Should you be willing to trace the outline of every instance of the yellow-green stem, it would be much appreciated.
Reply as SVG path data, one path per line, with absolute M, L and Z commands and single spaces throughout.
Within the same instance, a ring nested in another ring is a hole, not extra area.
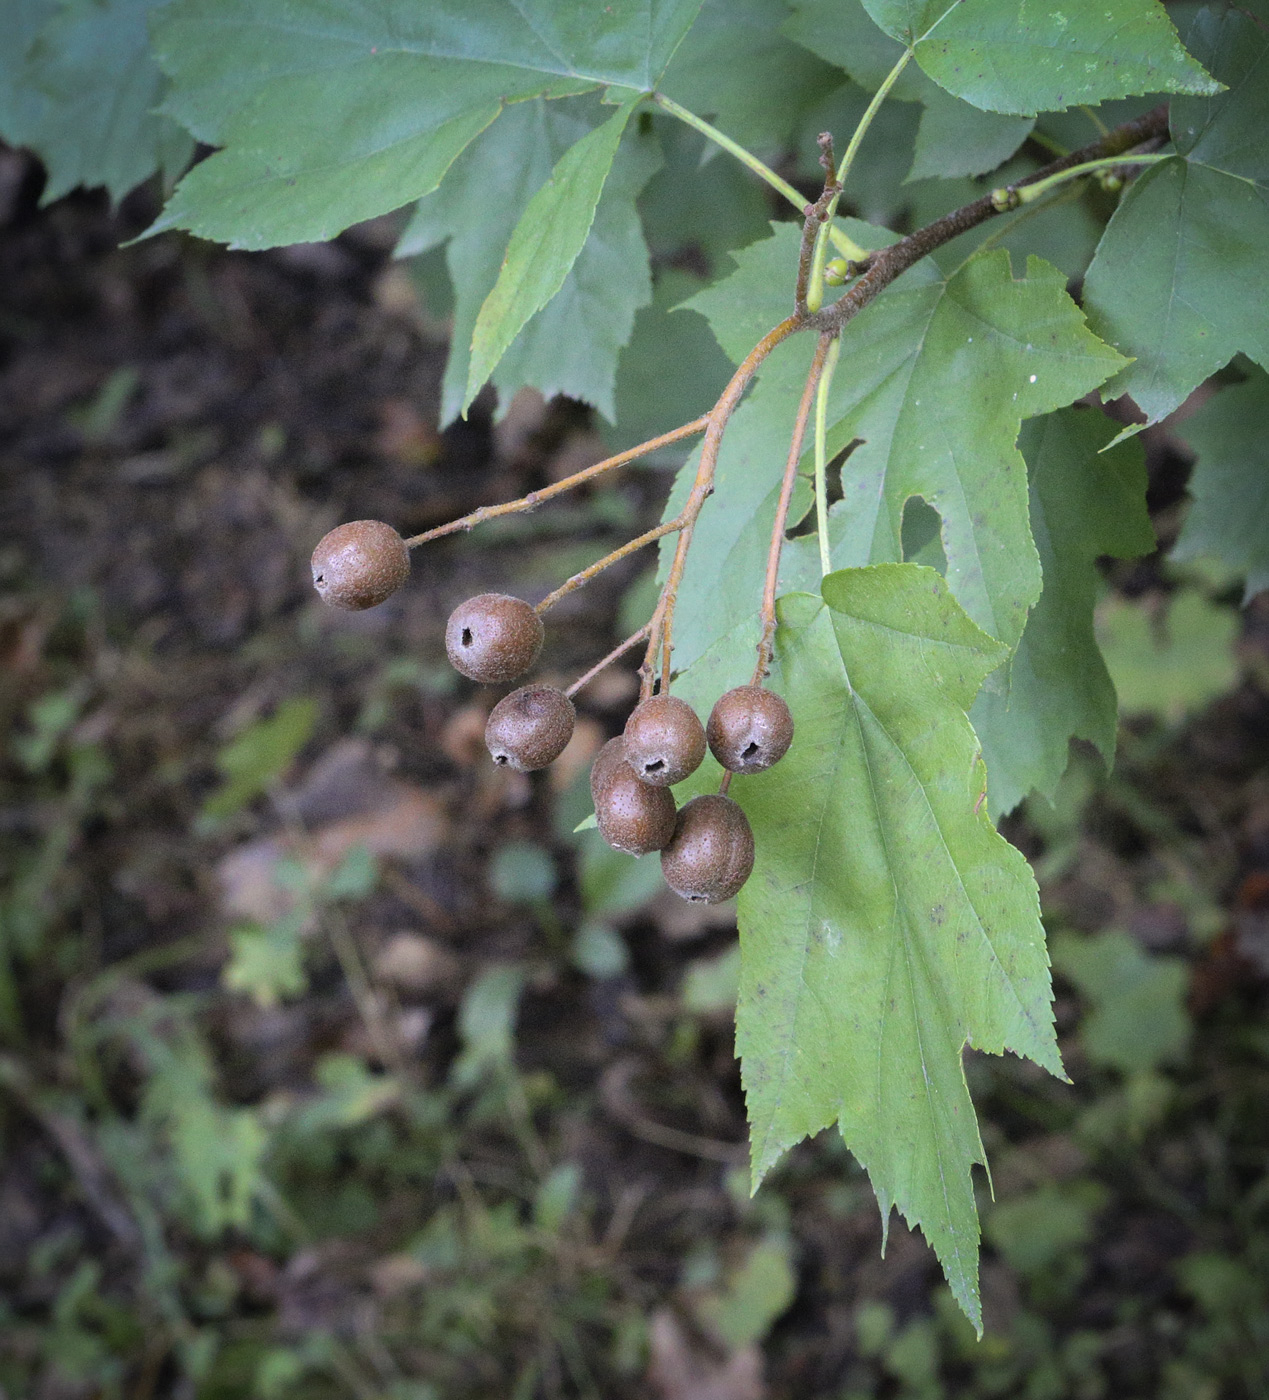
M 840 350 L 840 340 L 835 338 L 828 350 L 817 388 L 815 411 L 815 497 L 817 517 L 817 529 L 822 577 L 832 570 L 828 527 L 828 510 L 826 472 L 827 463 L 826 422 L 828 396 Z
M 650 94 L 651 100 L 668 113 L 698 131 L 733 156 L 767 183 L 793 205 L 801 214 L 809 202 L 799 191 L 748 150 L 703 119 L 660 92 Z M 867 257 L 867 251 L 857 244 L 839 229 L 829 227 L 827 237 L 831 239 L 836 249 L 850 260 L 861 261 Z
M 886 97 L 913 55 L 913 50 L 907 49 L 900 57 L 871 100 L 853 134 L 837 170 L 837 183 L 844 185 L 865 135 Z M 816 241 L 808 290 L 808 309 L 813 312 L 818 310 L 822 302 L 824 282 L 823 275 L 828 240 L 822 232 Z M 825 228 L 831 228 L 840 197 L 840 190 L 829 205 Z
M 997 208 L 1010 208 L 1031 203 L 1064 183 L 1090 174 L 1098 170 L 1134 164 L 1151 164 L 1174 158 L 1166 152 L 1137 155 L 1129 154 L 1107 157 L 1082 163 L 1030 184 L 1003 187 L 992 192 L 992 198 Z

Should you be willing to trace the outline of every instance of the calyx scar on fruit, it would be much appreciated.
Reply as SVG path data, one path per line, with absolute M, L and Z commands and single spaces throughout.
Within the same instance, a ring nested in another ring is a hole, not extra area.
M 706 750 L 706 738 L 703 726 L 692 708 L 678 697 L 664 694 L 650 697 L 638 705 L 628 718 L 624 731 L 626 759 L 644 782 L 660 787 L 669 786 L 689 776 L 700 765 Z
M 522 772 L 545 768 L 561 754 L 572 736 L 575 719 L 574 706 L 568 696 L 555 687 L 529 684 L 514 691 L 499 701 L 490 714 L 485 733 L 486 744 L 495 763 Z
M 780 696 L 760 686 L 751 684 L 737 687 L 725 693 L 715 702 L 706 727 L 706 734 L 711 752 L 723 767 L 738 774 L 750 774 L 764 771 L 784 756 L 793 740 L 794 724 L 788 706 Z
M 410 570 L 409 552 L 399 533 L 383 521 L 360 520 L 345 523 L 326 533 L 312 553 L 311 564 L 314 587 L 325 602 L 342 610 L 359 611 L 381 604 L 407 580 Z

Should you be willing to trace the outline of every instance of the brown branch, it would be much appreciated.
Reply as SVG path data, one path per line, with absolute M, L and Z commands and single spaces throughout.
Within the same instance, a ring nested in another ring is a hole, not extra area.
M 576 694 L 596 676 L 625 653 L 647 637 L 651 629 L 651 621 L 628 637 L 566 689 L 564 694 L 570 698 Z
M 570 578 L 536 605 L 535 612 L 542 615 L 564 597 L 582 586 L 591 579 L 625 557 L 681 527 L 677 521 L 670 521 L 657 526 L 626 543 Z
M 679 537 L 669 573 L 650 625 L 652 630 L 644 663 L 644 697 L 651 692 L 653 661 L 659 644 L 662 653 L 661 686 L 663 693 L 669 687 L 673 613 L 691 539 L 699 513 L 712 491 L 715 469 L 724 431 L 753 375 L 775 347 L 804 324 L 804 319 L 794 315 L 781 322 L 762 338 L 737 369 L 710 413 L 694 483 L 683 509 L 664 532 L 679 530 Z
M 823 223 L 831 217 L 831 209 L 843 188 L 836 178 L 832 136 L 827 131 L 818 136 L 820 151 L 820 163 L 826 172 L 823 191 L 815 203 L 805 207 L 795 292 L 795 312 L 800 317 L 809 314 L 808 293 L 816 243 Z
M 707 426 L 710 416 L 706 414 L 684 425 L 653 438 L 584 469 L 558 482 L 514 500 L 480 508 L 470 514 L 407 539 L 404 544 L 410 548 L 459 531 L 467 531 L 489 520 L 510 514 L 530 511 L 549 499 L 575 488 L 604 473 L 702 430 Z
M 827 333 L 822 333 L 817 344 L 797 412 L 769 547 L 761 612 L 762 629 L 758 646 L 758 656 L 753 683 L 760 685 L 769 668 L 776 625 L 775 607 L 778 572 L 791 497 L 813 400 L 828 351 L 834 337 Z
M 873 253 L 868 271 L 836 303 L 805 319 L 804 327 L 833 335 L 839 334 L 845 324 L 900 275 L 942 245 L 999 214 L 989 194 L 950 213 L 888 247 Z M 1123 153 L 1139 145 L 1168 134 L 1167 106 L 1161 105 L 1150 112 L 1111 130 L 1102 138 L 1055 161 L 1016 183 L 1020 186 L 1034 183 L 1078 164 Z

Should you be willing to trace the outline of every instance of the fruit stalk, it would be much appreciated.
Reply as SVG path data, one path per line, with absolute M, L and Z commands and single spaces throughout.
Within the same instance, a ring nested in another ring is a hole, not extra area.
M 713 489 L 714 476 L 724 431 L 744 392 L 760 365 L 777 346 L 802 326 L 804 320 L 795 314 L 785 319 L 766 333 L 737 369 L 710 413 L 695 479 L 684 508 L 664 533 L 679 530 L 679 538 L 668 575 L 651 622 L 651 633 L 643 667 L 643 699 L 651 694 L 656 653 L 659 645 L 661 653 L 661 691 L 668 691 L 671 669 L 673 613 L 696 520 Z
M 768 555 L 761 613 L 762 630 L 757 650 L 757 660 L 753 683 L 760 684 L 769 669 L 776 626 L 775 602 L 779 567 L 792 491 L 796 478 L 806 429 L 819 380 L 830 348 L 836 341 L 833 335 L 824 332 L 819 338 L 799 404 L 774 521 Z

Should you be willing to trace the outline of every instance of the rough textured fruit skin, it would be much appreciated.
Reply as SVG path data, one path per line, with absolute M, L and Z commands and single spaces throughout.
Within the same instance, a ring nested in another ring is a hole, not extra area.
M 519 688 L 500 700 L 491 713 L 486 726 L 485 741 L 495 764 L 523 772 L 545 768 L 561 754 L 573 735 L 575 711 L 572 701 L 559 689 L 543 685 L 529 685 Z
M 386 523 L 375 520 L 358 520 L 339 525 L 320 540 L 310 559 L 314 586 L 324 602 L 339 609 L 353 611 L 363 610 L 382 603 L 407 580 L 410 570 L 409 552 L 400 534 Z
M 650 786 L 640 780 L 625 758 L 623 739 L 617 738 L 606 743 L 592 766 L 591 787 L 600 834 L 611 848 L 632 855 L 641 855 L 663 848 L 674 834 L 676 817 L 674 800 L 667 788 Z
M 451 664 L 462 674 L 478 682 L 497 684 L 515 680 L 534 664 L 541 650 L 544 634 L 542 621 L 529 604 L 511 595 L 487 593 L 466 600 L 453 611 L 447 623 L 446 646 Z
M 662 872 L 667 884 L 681 897 L 690 902 L 719 903 L 732 898 L 749 878 L 754 862 L 754 840 L 747 818 L 736 802 L 722 795 L 704 795 L 690 800 L 679 812 L 673 837 L 661 854 Z
M 757 685 L 743 685 L 724 693 L 714 705 L 705 729 L 710 750 L 723 767 L 737 774 L 750 774 L 764 771 L 782 758 L 791 744 L 794 733 L 794 723 L 787 705 L 782 698 L 773 692 Z
M 644 782 L 659 787 L 669 786 L 690 775 L 702 762 L 706 749 L 705 732 L 694 710 L 684 701 L 672 695 L 656 695 L 640 703 L 629 716 L 624 732 L 626 759 Z

